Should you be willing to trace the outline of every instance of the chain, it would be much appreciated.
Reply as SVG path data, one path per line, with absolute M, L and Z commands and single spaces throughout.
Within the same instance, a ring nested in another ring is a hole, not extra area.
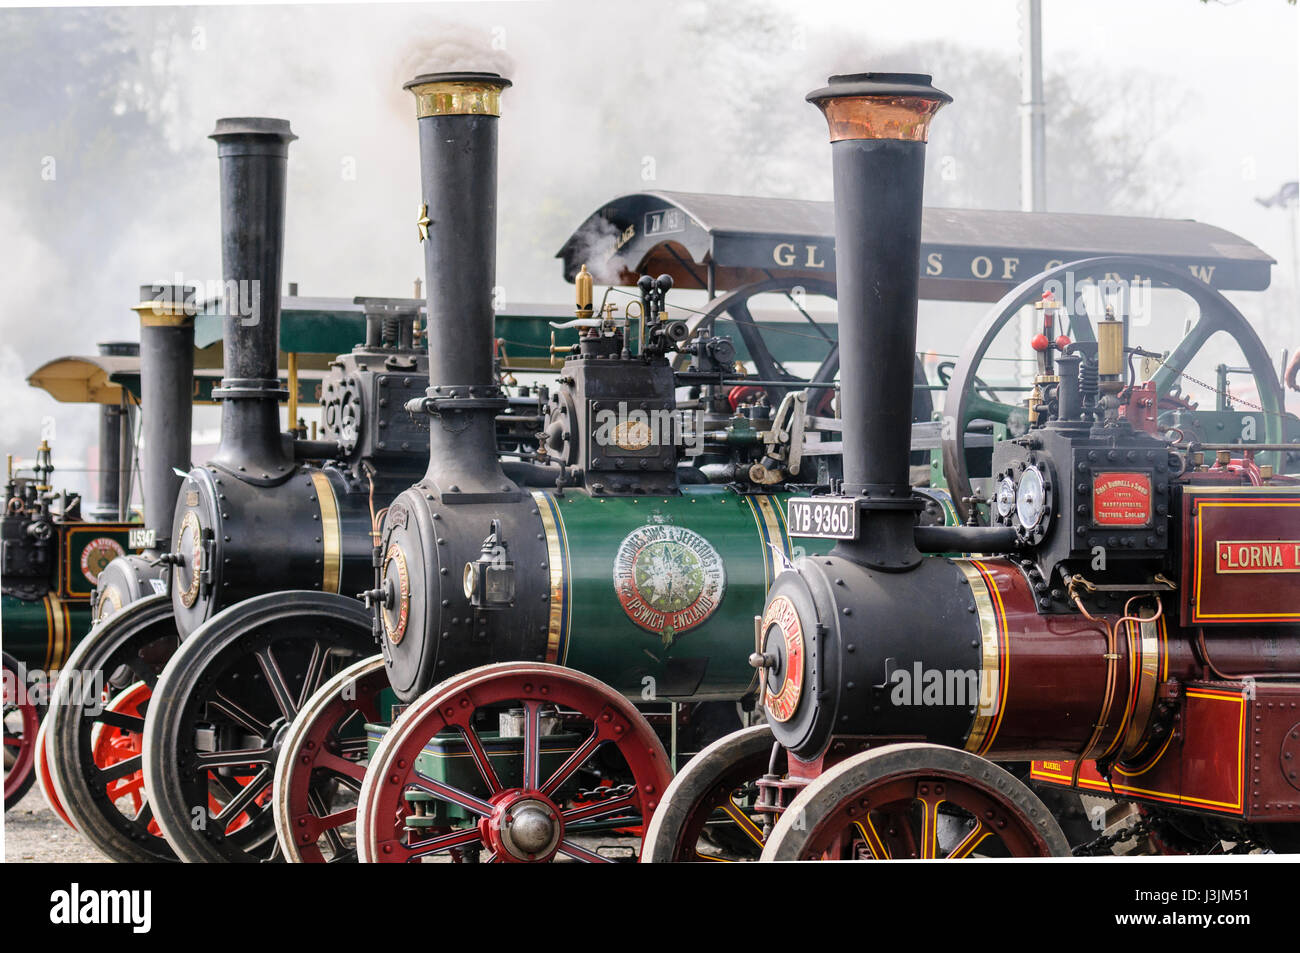
M 630 795 L 636 790 L 636 785 L 629 783 L 624 785 L 583 789 L 579 789 L 575 799 L 587 802 L 597 803 Z
M 1242 398 L 1233 395 L 1226 387 L 1221 391 L 1215 386 L 1210 384 L 1166 363 L 1164 359 L 1158 357 L 1157 360 L 1161 367 L 1169 369 L 1174 375 L 1206 389 L 1217 395 L 1226 399 L 1262 413 L 1270 413 L 1270 416 L 1278 416 L 1265 411 L 1263 407 Z
M 1123 828 L 1111 835 L 1103 835 L 1090 842 L 1076 846 L 1072 850 L 1072 856 L 1102 856 L 1110 853 L 1113 846 L 1144 836 L 1152 832 L 1152 826 L 1147 819 L 1143 819 L 1130 826 Z

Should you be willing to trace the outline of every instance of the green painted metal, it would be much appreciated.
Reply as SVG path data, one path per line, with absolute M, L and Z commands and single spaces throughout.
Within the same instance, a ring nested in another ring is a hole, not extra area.
M 563 628 L 554 649 L 555 661 L 599 678 L 637 702 L 661 699 L 736 699 L 755 688 L 755 673 L 747 661 L 753 639 L 754 617 L 762 612 L 767 590 L 784 562 L 794 556 L 828 551 L 830 542 L 786 536 L 783 494 L 746 496 L 724 486 L 688 486 L 679 497 L 591 497 L 582 493 L 542 494 L 559 517 L 565 543 Z M 694 624 L 653 628 L 665 617 L 651 609 L 682 609 L 699 592 L 697 607 L 709 604 L 710 578 L 720 595 L 710 613 Z M 695 588 L 681 593 L 663 592 L 652 574 L 656 559 L 678 561 L 678 580 L 684 567 Z M 648 556 L 630 571 L 628 554 L 644 546 Z
M 65 601 L 48 595 L 38 600 L 29 601 L 5 594 L 0 600 L 0 618 L 3 622 L 3 649 L 30 669 L 46 672 L 59 670 L 75 645 L 91 628 L 90 604 L 85 601 Z

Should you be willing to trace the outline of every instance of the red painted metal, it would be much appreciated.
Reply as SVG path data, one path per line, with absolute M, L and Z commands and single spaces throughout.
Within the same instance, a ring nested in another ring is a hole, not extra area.
M 1199 491 L 1184 492 L 1181 584 L 1184 624 L 1209 626 L 1266 623 L 1300 624 L 1300 493 L 1264 487 L 1239 489 L 1229 492 Z

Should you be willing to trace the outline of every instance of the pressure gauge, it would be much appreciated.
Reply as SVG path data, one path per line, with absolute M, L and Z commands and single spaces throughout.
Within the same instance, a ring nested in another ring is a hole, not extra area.
M 1004 519 L 1009 518 L 1016 506 L 1016 488 L 1013 480 L 1008 476 L 1002 478 L 998 484 L 995 500 L 995 507 L 998 517 Z
M 1042 472 L 1036 467 L 1030 466 L 1022 473 L 1016 490 L 1015 505 L 1017 517 L 1022 527 L 1027 531 L 1031 531 L 1042 521 L 1045 510 L 1045 487 Z

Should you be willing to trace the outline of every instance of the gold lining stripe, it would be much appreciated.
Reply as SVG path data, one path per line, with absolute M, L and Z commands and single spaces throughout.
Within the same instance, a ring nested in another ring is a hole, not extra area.
M 972 562 L 980 572 L 991 596 L 994 605 L 999 658 L 998 659 L 998 682 L 999 696 L 996 716 L 989 735 L 978 753 L 982 755 L 990 751 L 1000 728 L 1003 717 L 1006 711 L 1010 673 L 1010 647 L 1005 609 L 1000 591 L 990 571 L 984 563 L 977 561 Z
M 561 528 L 557 521 L 557 511 L 552 508 L 551 502 L 546 493 L 536 490 L 532 492 L 545 533 L 548 556 L 549 584 L 549 611 L 546 662 L 555 663 L 559 660 L 561 638 L 564 627 L 564 546 L 561 537 Z
M 969 751 L 979 753 L 993 737 L 991 730 L 1002 711 L 999 679 L 1000 657 L 999 636 L 994 604 L 985 578 L 972 562 L 964 560 L 953 560 L 954 564 L 966 578 L 975 602 L 981 634 L 981 666 L 976 709 L 964 747 Z M 999 699 L 993 711 L 986 711 L 984 701 L 989 698 Z
M 48 670 L 52 671 L 61 669 L 70 653 L 69 631 L 71 627 L 67 605 L 56 595 L 50 594 L 49 599 L 53 616 L 54 630 L 54 650 Z
M 52 594 L 46 596 L 42 603 L 45 612 L 47 623 L 47 645 L 43 668 L 47 673 L 51 668 L 51 660 L 54 649 L 54 633 L 55 629 L 51 602 Z
M 342 532 L 337 501 L 332 485 L 327 477 L 322 471 L 314 470 L 311 474 L 320 508 L 323 551 L 322 591 L 340 593 L 341 575 Z

